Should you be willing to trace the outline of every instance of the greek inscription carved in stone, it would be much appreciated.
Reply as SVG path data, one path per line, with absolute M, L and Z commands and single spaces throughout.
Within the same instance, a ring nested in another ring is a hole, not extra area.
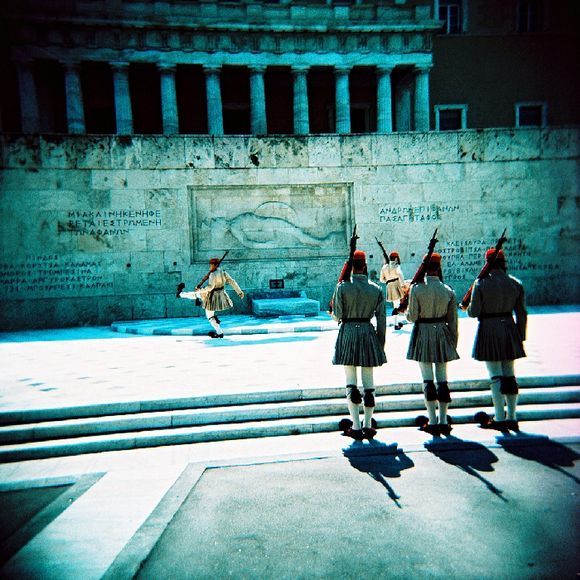
M 118 210 L 71 210 L 67 212 L 66 218 L 58 222 L 58 232 L 71 232 L 77 235 L 101 236 L 119 236 L 126 235 L 138 228 L 160 228 L 162 224 L 162 212 L 158 209 L 135 210 L 125 209 Z
M 379 223 L 403 223 L 426 222 L 437 221 L 441 220 L 444 214 L 453 214 L 461 209 L 458 204 L 434 204 L 383 206 L 379 211 Z

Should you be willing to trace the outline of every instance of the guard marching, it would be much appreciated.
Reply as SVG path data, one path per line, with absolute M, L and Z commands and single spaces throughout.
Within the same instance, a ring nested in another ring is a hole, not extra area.
M 207 276 L 207 285 L 202 288 L 205 277 L 196 288 L 193 292 L 183 292 L 184 285 L 180 284 L 177 289 L 177 297 L 200 301 L 205 311 L 206 316 L 213 329 L 207 334 L 212 338 L 223 338 L 223 331 L 220 325 L 221 322 L 216 313 L 233 307 L 233 303 L 225 288 L 226 284 L 230 285 L 242 300 L 245 295 L 236 281 L 225 271 L 220 268 L 220 264 L 223 259 L 213 258 L 209 260 L 210 270 Z

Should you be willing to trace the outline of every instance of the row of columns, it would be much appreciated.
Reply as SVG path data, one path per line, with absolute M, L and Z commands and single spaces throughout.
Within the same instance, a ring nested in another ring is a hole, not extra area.
M 129 80 L 129 62 L 111 62 L 113 77 L 117 134 L 132 134 L 133 124 Z M 79 63 L 64 63 L 67 123 L 69 132 L 75 134 L 86 133 Z M 19 65 L 19 82 L 22 116 L 22 128 L 24 133 L 38 133 L 39 123 L 39 108 L 31 62 L 26 62 Z M 175 134 L 179 132 L 177 98 L 175 76 L 176 65 L 158 65 L 160 73 L 163 134 Z M 220 77 L 221 67 L 204 66 L 206 84 L 208 131 L 210 135 L 224 135 L 224 130 Z M 256 135 L 267 134 L 266 104 L 264 74 L 266 66 L 250 67 L 251 132 Z M 377 67 L 377 133 L 387 133 L 393 131 L 392 106 L 392 67 Z M 292 67 L 294 95 L 294 133 L 300 135 L 309 134 L 309 118 L 307 84 L 308 67 Z M 350 67 L 335 67 L 335 76 L 336 133 L 347 134 L 351 131 L 349 78 Z M 418 131 L 429 131 L 429 67 L 415 67 L 414 116 L 414 128 Z

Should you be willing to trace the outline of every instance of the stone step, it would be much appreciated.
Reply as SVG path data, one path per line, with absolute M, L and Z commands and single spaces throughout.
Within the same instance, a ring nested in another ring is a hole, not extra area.
M 137 431 L 156 430 L 184 427 L 298 418 L 337 415 L 345 411 L 345 395 L 339 398 L 232 406 L 161 411 L 68 419 L 6 426 L 0 427 L 0 444 L 28 442 Z M 580 403 L 580 387 L 567 386 L 563 387 L 526 388 L 521 390 L 519 404 Z M 418 394 L 381 395 L 376 397 L 376 412 L 424 411 L 423 394 Z M 453 393 L 452 409 L 480 407 L 490 404 L 490 390 L 480 391 L 461 391 Z
M 346 414 L 329 416 L 286 419 L 216 425 L 194 426 L 125 433 L 120 433 L 79 437 L 73 439 L 55 440 L 7 445 L 0 448 L 0 462 L 17 461 L 81 454 L 151 447 L 236 439 L 268 437 L 338 431 L 338 423 Z M 580 403 L 552 403 L 528 405 L 523 404 L 518 407 L 518 420 L 523 421 L 574 418 L 580 418 Z M 421 413 L 415 411 L 377 412 L 375 418 L 379 428 L 413 426 L 416 416 Z M 473 421 L 474 410 L 456 409 L 449 412 L 455 425 Z M 493 409 L 488 406 L 476 409 L 493 414 Z
M 66 419 L 118 415 L 124 415 L 184 409 L 200 409 L 214 407 L 221 407 L 327 399 L 344 398 L 344 386 L 332 387 L 228 393 L 212 395 L 132 401 L 126 401 L 48 408 L 24 409 L 6 409 L 0 411 L 0 426 L 4 425 L 25 424 Z M 524 377 L 518 379 L 522 392 L 526 389 L 540 387 L 555 387 L 580 385 L 580 375 Z M 422 394 L 422 382 L 382 385 L 375 386 L 377 395 Z M 454 381 L 449 383 L 452 392 L 489 390 L 489 381 L 476 379 L 464 381 Z

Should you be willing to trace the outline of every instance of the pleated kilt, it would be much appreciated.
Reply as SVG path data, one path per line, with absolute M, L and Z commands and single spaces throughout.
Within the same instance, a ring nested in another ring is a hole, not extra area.
M 445 322 L 430 322 L 428 323 L 415 323 L 412 331 L 407 354 L 407 359 L 422 362 L 442 363 L 460 359 L 459 355 L 454 345 L 454 341 L 450 330 Z
M 214 311 L 220 311 L 228 309 L 233 307 L 233 303 L 231 299 L 225 290 L 226 289 L 218 289 L 213 291 L 208 292 L 203 301 L 203 305 L 204 309 Z
M 514 360 L 520 358 L 526 357 L 526 355 L 520 335 L 512 316 L 507 317 L 485 318 L 480 319 L 475 339 L 472 355 L 474 359 L 482 361 L 493 361 Z
M 332 363 L 338 365 L 344 365 L 370 367 L 377 367 L 386 363 L 387 361 L 384 349 L 380 344 L 375 330 L 370 322 L 343 322 L 340 326 L 335 346 L 335 351 Z

